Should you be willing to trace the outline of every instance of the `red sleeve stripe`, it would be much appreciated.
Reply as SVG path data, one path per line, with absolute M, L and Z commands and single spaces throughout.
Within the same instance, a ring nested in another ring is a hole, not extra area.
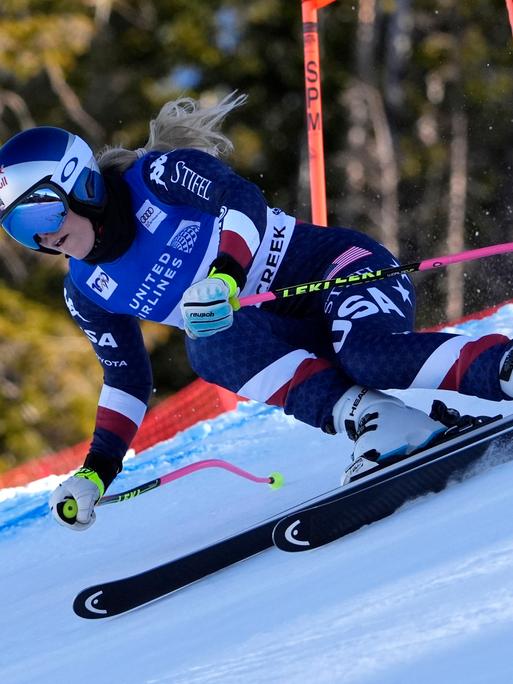
M 247 245 L 253 256 L 257 250 L 261 241 L 260 235 L 253 221 L 245 214 L 239 211 L 233 209 L 229 209 L 224 217 L 222 221 L 222 230 L 232 231 L 240 235 Z
M 221 234 L 221 240 L 219 244 L 219 251 L 228 254 L 234 258 L 236 262 L 240 264 L 243 268 L 247 268 L 253 257 L 245 241 L 236 233 L 234 233 L 230 230 L 224 230 Z
M 101 429 L 106 430 L 116 435 L 125 443 L 129 445 L 137 432 L 139 426 L 125 416 L 113 410 L 101 407 L 98 407 L 96 418 L 96 424 L 95 429 Z
M 132 395 L 117 388 L 104 384 L 100 395 L 98 405 L 103 408 L 109 409 L 118 412 L 129 419 L 138 426 L 142 423 L 147 407 L 145 403 Z
M 222 230 L 219 248 L 219 251 L 230 255 L 245 269 L 250 263 L 253 257 L 253 255 L 244 239 L 237 233 L 233 232 L 230 230 Z
M 438 389 L 458 391 L 461 382 L 465 374 L 470 366 L 477 357 L 488 349 L 498 344 L 507 344 L 510 340 L 506 336 L 498 334 L 492 334 L 483 337 L 475 341 L 469 341 L 462 349 L 457 360 L 448 371 Z
M 226 252 L 232 256 L 244 267 L 248 265 L 258 249 L 261 242 L 260 234 L 252 220 L 245 214 L 237 210 L 229 209 L 222 220 L 222 226 L 220 246 L 220 251 Z

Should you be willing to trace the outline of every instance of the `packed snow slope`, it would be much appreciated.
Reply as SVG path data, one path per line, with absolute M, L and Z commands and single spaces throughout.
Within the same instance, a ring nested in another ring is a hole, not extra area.
M 132 574 L 190 552 L 337 485 L 351 450 L 346 438 L 326 436 L 268 407 L 246 402 L 235 411 L 196 426 L 170 440 L 126 461 L 126 468 L 110 489 L 113 494 L 187 464 L 208 458 L 222 458 L 261 476 L 280 469 L 287 482 L 278 492 L 217 469 L 199 472 L 126 502 L 98 508 L 96 525 L 82 533 L 73 533 L 52 522 L 47 510 L 47 498 L 59 478 L 49 478 L 26 487 L 0 491 L 0 683 L 5 684 L 53 684 L 64 681 L 76 684 L 257 684 L 264 683 L 369 684 L 510 684 L 513 680 L 513 461 L 495 465 L 489 458 L 476 474 L 442 492 L 409 503 L 392 516 L 316 551 L 289 555 L 272 548 L 144 608 L 111 620 L 86 621 L 72 613 L 73 596 L 88 585 Z M 462 331 L 475 335 L 497 330 L 513 336 L 513 306 L 504 306 L 491 317 L 463 324 Z M 473 413 L 513 413 L 512 402 L 496 404 L 441 393 L 447 403 Z M 421 407 L 429 408 L 433 392 L 397 393 Z

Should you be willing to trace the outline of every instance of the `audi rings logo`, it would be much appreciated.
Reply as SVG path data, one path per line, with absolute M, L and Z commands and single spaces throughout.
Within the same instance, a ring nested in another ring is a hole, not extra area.
M 61 182 L 64 183 L 72 176 L 76 169 L 78 164 L 78 157 L 73 157 L 68 160 L 63 169 L 61 173 Z
M 149 200 L 146 200 L 135 215 L 144 228 L 146 228 L 149 232 L 154 233 L 157 228 L 160 224 L 168 215 L 158 207 L 150 202 Z
M 145 223 L 149 220 L 151 216 L 155 214 L 155 208 L 151 205 L 142 215 L 140 218 L 141 223 Z

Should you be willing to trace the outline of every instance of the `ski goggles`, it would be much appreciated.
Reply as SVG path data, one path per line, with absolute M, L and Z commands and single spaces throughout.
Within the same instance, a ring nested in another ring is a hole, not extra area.
M 15 203 L 4 211 L 0 210 L 0 225 L 16 241 L 31 249 L 39 250 L 38 234 L 55 233 L 59 231 L 68 213 L 68 203 L 65 195 L 53 186 L 45 185 L 31 189 Z

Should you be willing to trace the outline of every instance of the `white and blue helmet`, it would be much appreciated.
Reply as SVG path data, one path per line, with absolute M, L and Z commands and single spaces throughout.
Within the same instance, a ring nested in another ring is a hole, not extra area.
M 0 148 L 0 222 L 5 231 L 18 242 L 33 250 L 48 251 L 40 246 L 37 237 L 39 233 L 58 232 L 69 208 L 81 215 L 93 219 L 100 217 L 105 207 L 106 199 L 105 184 L 91 148 L 78 136 L 59 128 L 49 127 L 36 127 L 19 133 Z

